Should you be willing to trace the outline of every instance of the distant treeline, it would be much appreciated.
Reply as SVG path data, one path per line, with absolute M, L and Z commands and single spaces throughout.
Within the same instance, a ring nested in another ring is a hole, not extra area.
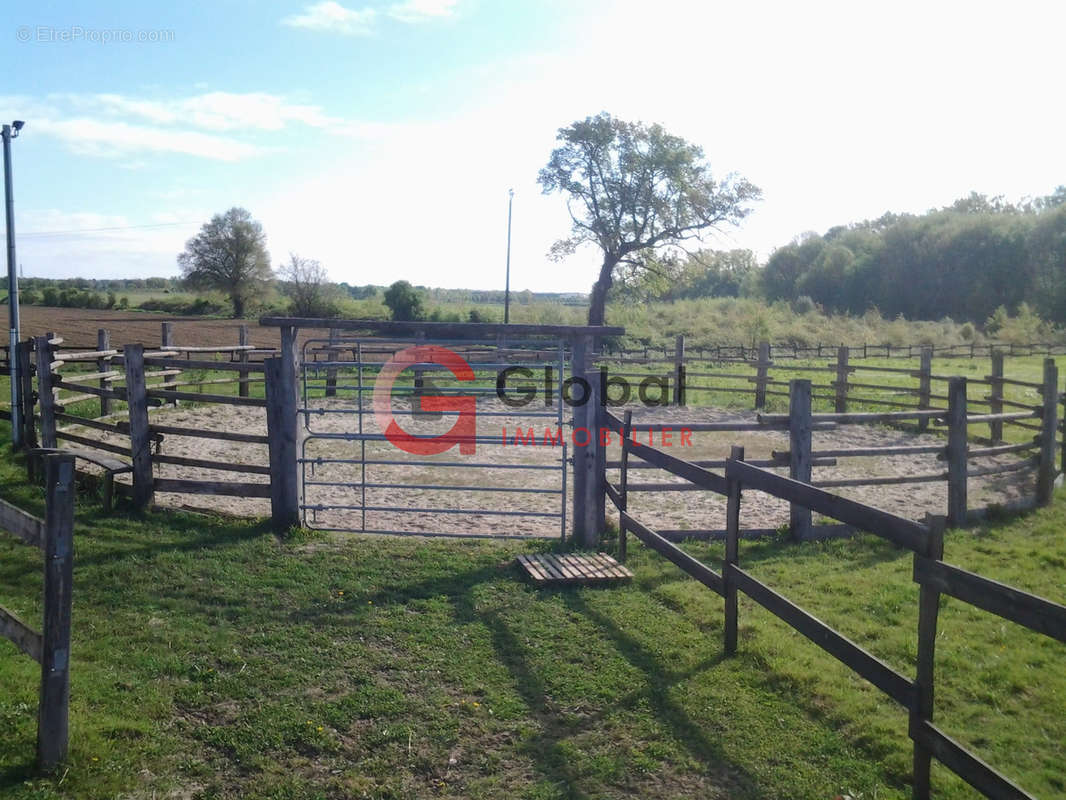
M 862 313 L 872 307 L 889 316 L 902 315 L 910 319 L 939 319 L 944 317 L 983 323 L 1001 306 L 1014 310 L 1026 302 L 1045 319 L 1057 323 L 1066 323 L 1066 185 L 1050 196 L 1018 204 L 974 194 L 948 207 L 918 215 L 887 214 L 876 220 L 832 228 L 823 235 L 809 234 L 774 252 L 761 272 L 760 289 L 769 301 L 807 296 L 828 311 Z
M 481 304 L 504 305 L 506 293 L 502 290 L 452 289 L 433 288 L 419 285 L 412 287 L 423 293 L 428 300 L 444 303 Z M 533 292 L 529 290 L 511 291 L 511 302 L 520 305 L 528 305 L 535 302 L 549 302 L 564 305 L 585 306 L 588 302 L 588 295 L 583 293 L 545 292 Z M 357 300 L 371 299 L 384 296 L 387 287 L 374 285 L 354 286 L 343 282 L 337 285 L 351 298 Z

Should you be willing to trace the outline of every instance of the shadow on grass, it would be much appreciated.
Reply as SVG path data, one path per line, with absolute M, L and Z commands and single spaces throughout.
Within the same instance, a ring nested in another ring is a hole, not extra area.
M 5 794 L 7 790 L 11 790 L 24 784 L 29 781 L 43 777 L 37 768 L 35 759 L 29 758 L 0 768 L 0 795 Z M 28 750 L 32 753 L 32 745 Z

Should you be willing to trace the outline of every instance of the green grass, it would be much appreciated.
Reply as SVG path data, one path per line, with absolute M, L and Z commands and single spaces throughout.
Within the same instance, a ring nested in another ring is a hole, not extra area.
M 198 797 L 307 798 L 373 797 L 556 798 L 728 796 L 742 798 L 906 798 L 910 760 L 904 712 L 753 604 L 741 599 L 740 655 L 722 656 L 722 601 L 653 553 L 631 545 L 634 584 L 616 589 L 537 590 L 523 582 L 512 565 L 514 555 L 546 545 L 360 537 L 330 538 L 299 533 L 281 542 L 257 523 L 165 512 L 104 516 L 88 494 L 77 503 L 70 760 L 56 777 L 32 775 L 37 668 L 5 642 L 0 649 L 0 794 L 6 798 Z M 1059 644 L 948 599 L 943 606 L 938 644 L 937 723 L 1040 797 L 1063 796 L 1061 743 L 1066 740 L 1066 650 Z M 867 537 L 825 544 L 752 543 L 741 548 L 743 566 L 907 674 L 913 674 L 917 595 L 907 554 Z M 1011 523 L 947 535 L 946 560 L 1062 602 L 1066 560 L 1066 505 L 1059 504 Z M 0 602 L 31 621 L 39 618 L 40 557 L 6 538 L 0 540 Z M 41 489 L 23 484 L 16 463 L 0 461 L 0 495 L 29 509 L 41 511 Z M 935 769 L 934 785 L 942 798 L 972 796 L 945 769 Z M 716 545 L 691 545 L 689 550 L 713 564 L 723 555 Z

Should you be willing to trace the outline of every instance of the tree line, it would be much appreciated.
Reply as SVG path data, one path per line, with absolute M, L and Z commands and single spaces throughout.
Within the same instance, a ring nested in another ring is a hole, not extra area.
M 1016 204 L 974 193 L 944 208 L 921 214 L 886 214 L 878 219 L 829 229 L 824 235 L 809 233 L 772 253 L 761 273 L 760 289 L 769 301 L 807 296 L 828 311 L 861 313 L 873 307 L 890 316 L 902 315 L 911 319 L 936 319 L 944 317 L 983 323 L 1001 306 L 1014 311 L 1025 302 L 1050 322 L 1066 323 L 1066 185 L 1049 196 Z

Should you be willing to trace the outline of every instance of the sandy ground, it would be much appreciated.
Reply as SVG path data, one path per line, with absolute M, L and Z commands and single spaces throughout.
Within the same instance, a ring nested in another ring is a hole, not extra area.
M 454 447 L 442 455 L 412 457 L 384 441 L 361 442 L 327 437 L 334 434 L 359 431 L 360 419 L 353 399 L 339 398 L 314 402 L 323 412 L 307 416 L 304 455 L 322 462 L 305 465 L 307 521 L 311 528 L 468 533 L 520 536 L 559 536 L 562 519 L 562 446 L 543 446 L 545 429 L 556 430 L 555 410 L 538 405 L 520 409 L 545 416 L 523 416 L 493 398 L 479 401 L 478 435 L 493 437 L 493 443 L 478 444 L 475 455 L 460 455 Z M 657 529 L 724 528 L 725 499 L 704 491 L 657 491 L 630 494 L 631 514 Z M 835 489 L 840 494 L 917 520 L 929 513 L 945 514 L 947 499 L 946 482 Z M 682 446 L 677 433 L 667 451 L 688 460 L 726 458 L 732 444 L 744 445 L 748 459 L 769 458 L 772 450 L 788 450 L 787 432 L 693 433 L 690 446 Z M 265 433 L 264 410 L 219 405 L 154 410 L 152 418 L 161 424 L 247 433 Z M 944 471 L 945 465 L 934 456 L 840 457 L 837 466 L 815 467 L 814 481 L 869 476 L 897 476 Z M 944 443 L 935 433 L 917 435 L 877 426 L 848 425 L 814 433 L 814 449 Z M 160 451 L 166 454 L 247 464 L 267 464 L 267 446 L 167 435 Z M 1034 492 L 1035 470 L 1028 469 L 1002 475 L 969 479 L 969 507 L 1014 501 Z M 158 493 L 155 499 L 160 505 L 214 509 L 237 515 L 262 516 L 269 514 L 269 501 L 255 498 Z M 754 421 L 755 414 L 702 409 L 635 407 L 634 420 L 658 420 L 682 429 L 684 421 Z M 749 490 L 742 506 L 742 526 L 752 528 L 773 528 L 788 523 L 788 503 Z M 157 477 L 266 482 L 268 476 L 156 464 Z M 455 418 L 428 420 L 403 415 L 396 417 L 406 430 L 423 435 L 448 431 Z M 657 469 L 636 469 L 630 471 L 630 482 L 685 483 Z M 534 428 L 538 446 L 514 445 L 514 430 Z M 1014 462 L 1016 454 L 973 460 L 972 467 Z M 369 409 L 361 416 L 364 433 L 380 432 Z M 123 438 L 82 428 L 83 433 L 125 445 Z M 607 458 L 618 459 L 617 442 L 613 442 Z M 395 409 L 410 411 L 410 406 L 396 400 Z M 609 478 L 616 483 L 618 470 L 611 470 Z

